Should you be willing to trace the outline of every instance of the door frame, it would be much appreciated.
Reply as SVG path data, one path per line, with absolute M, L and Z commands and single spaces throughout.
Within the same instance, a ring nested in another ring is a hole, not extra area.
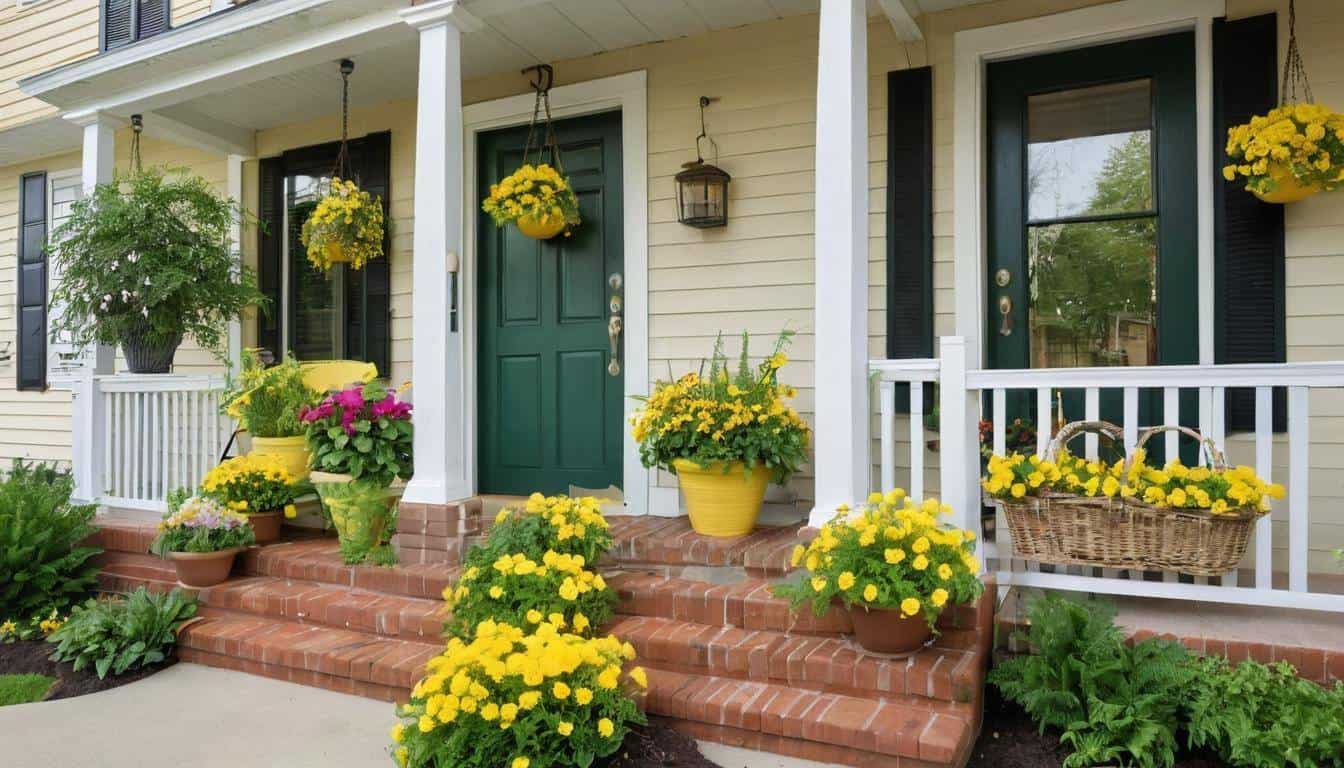
M 628 514 L 643 515 L 649 511 L 650 472 L 641 465 L 636 441 L 625 427 L 635 410 L 634 396 L 649 394 L 648 315 L 648 259 L 647 72 L 638 71 L 552 88 L 550 95 L 552 117 L 559 119 L 612 111 L 621 111 L 625 304 L 622 345 L 624 368 L 622 464 L 624 506 Z M 477 365 L 478 320 L 476 311 L 477 221 L 473 208 L 464 212 L 463 251 L 459 273 L 459 317 L 464 349 L 465 391 L 466 404 L 461 439 L 466 473 L 474 493 L 479 491 Z M 533 115 L 534 96 L 529 93 L 463 106 L 465 199 L 476 205 L 478 133 L 527 124 Z
M 954 94 L 953 195 L 954 271 L 959 277 L 954 299 L 956 334 L 965 338 L 973 366 L 984 369 L 986 360 L 988 233 L 988 121 L 986 65 L 991 62 L 1187 30 L 1195 32 L 1197 218 L 1198 363 L 1212 365 L 1214 354 L 1214 180 L 1212 20 L 1225 14 L 1225 0 L 1123 0 L 1096 6 L 954 33 Z

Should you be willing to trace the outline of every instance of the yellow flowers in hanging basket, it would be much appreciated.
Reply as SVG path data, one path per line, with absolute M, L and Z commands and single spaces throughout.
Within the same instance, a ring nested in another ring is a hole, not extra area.
M 513 222 L 524 235 L 537 239 L 548 239 L 571 229 L 580 223 L 578 200 L 567 180 L 553 167 L 544 163 L 534 166 L 526 163 L 512 174 L 490 187 L 490 195 L 482 202 L 482 210 L 491 216 L 496 225 L 502 227 Z
M 1223 168 L 1223 176 L 1230 181 L 1246 179 L 1246 189 L 1268 203 L 1296 202 L 1320 191 L 1333 191 L 1344 179 L 1344 116 L 1320 104 L 1300 103 L 1276 107 L 1266 115 L 1253 117 L 1250 122 L 1229 129 L 1226 152 L 1231 162 Z
M 333 178 L 327 191 L 302 226 L 301 237 L 309 262 L 315 267 L 327 271 L 336 263 L 349 263 L 353 269 L 359 269 L 368 262 L 383 255 L 384 216 L 381 198 L 361 189 L 352 181 Z

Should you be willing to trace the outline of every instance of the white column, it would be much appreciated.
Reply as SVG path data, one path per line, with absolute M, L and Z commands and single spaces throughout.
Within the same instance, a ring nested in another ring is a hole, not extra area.
M 867 380 L 867 215 L 868 133 L 866 7 L 864 0 L 822 0 L 819 35 L 816 147 L 815 306 L 815 505 L 809 523 L 816 527 L 833 515 L 838 504 L 861 502 L 868 492 L 869 466 Z
M 243 164 L 246 158 L 237 154 L 229 154 L 226 158 L 226 196 L 241 208 L 230 225 L 229 234 L 232 256 L 236 275 L 241 270 L 242 260 L 242 238 Z M 228 330 L 228 360 L 231 375 L 237 375 L 241 367 L 242 337 L 240 317 L 229 321 Z M 270 311 L 280 311 L 277 307 Z
M 81 377 L 74 391 L 72 442 L 73 468 L 76 482 L 75 497 L 82 501 L 93 501 L 103 492 L 105 428 L 102 398 L 99 394 L 95 377 L 113 373 L 115 349 L 109 346 L 98 345 L 86 355 Z M 70 117 L 71 121 L 83 127 L 82 176 L 84 193 L 88 194 L 99 184 L 111 181 L 114 174 L 114 132 L 121 121 L 104 114 L 94 112 Z
M 463 432 L 466 383 L 462 366 L 462 334 L 450 327 L 450 309 L 453 305 L 451 266 L 455 271 L 462 244 L 463 202 L 463 118 L 461 96 L 461 38 L 454 0 L 441 0 L 401 10 L 403 19 L 420 30 L 414 202 L 413 269 L 412 392 L 415 408 L 415 473 L 406 490 L 405 501 L 440 505 L 470 495 L 473 489 L 466 471 L 466 436 Z

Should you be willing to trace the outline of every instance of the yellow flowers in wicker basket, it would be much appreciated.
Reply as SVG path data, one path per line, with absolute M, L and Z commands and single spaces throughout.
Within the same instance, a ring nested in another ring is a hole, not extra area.
M 323 196 L 302 226 L 301 237 L 309 261 L 314 267 L 327 271 L 336 263 L 348 263 L 354 269 L 360 269 L 368 262 L 383 255 L 384 227 L 384 216 L 381 198 L 359 188 L 354 181 L 332 178 L 327 193 Z
M 546 239 L 570 230 L 581 222 L 578 200 L 567 180 L 553 166 L 543 163 L 537 165 L 525 164 L 512 174 L 491 186 L 489 196 L 482 202 L 482 208 L 500 228 L 513 222 L 523 234 L 538 239 Z
M 1226 154 L 1231 162 L 1222 169 L 1227 181 L 1246 180 L 1246 189 L 1267 202 L 1278 203 L 1295 202 L 1317 192 L 1334 190 L 1344 178 L 1344 116 L 1320 104 L 1300 103 L 1281 106 L 1272 110 L 1266 116 L 1255 116 L 1248 123 L 1229 128 Z

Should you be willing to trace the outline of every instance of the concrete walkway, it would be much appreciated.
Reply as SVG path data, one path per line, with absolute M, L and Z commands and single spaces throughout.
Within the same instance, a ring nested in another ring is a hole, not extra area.
M 0 708 L 0 764 L 8 768 L 207 768 L 365 768 L 393 765 L 386 752 L 387 732 L 394 720 L 391 704 L 236 672 L 181 662 L 149 678 L 108 691 L 70 699 Z M 726 768 L 824 768 L 822 764 L 703 743 L 706 755 Z

